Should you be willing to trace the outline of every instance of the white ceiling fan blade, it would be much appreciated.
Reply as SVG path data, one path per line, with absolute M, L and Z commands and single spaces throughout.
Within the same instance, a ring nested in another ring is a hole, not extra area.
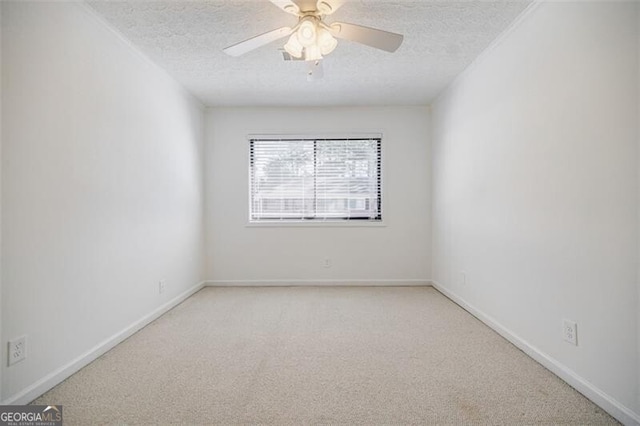
M 403 35 L 398 34 L 376 29 L 353 24 L 343 23 L 332 23 L 330 27 L 331 32 L 335 37 L 356 42 L 389 52 L 395 52 L 403 42 Z
M 281 9 L 286 12 L 297 16 L 299 14 L 300 10 L 297 4 L 290 0 L 270 0 L 272 3 Z
M 293 32 L 293 29 L 289 27 L 284 27 L 256 36 L 223 49 L 226 54 L 236 57 L 258 48 L 289 35 Z
M 337 10 L 344 4 L 346 0 L 318 0 L 317 3 L 316 8 L 321 14 L 326 15 L 331 15 Z

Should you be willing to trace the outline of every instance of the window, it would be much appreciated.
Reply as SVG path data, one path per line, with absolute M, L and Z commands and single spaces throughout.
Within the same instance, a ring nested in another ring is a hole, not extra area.
M 325 138 L 250 137 L 250 218 L 251 222 L 270 221 L 381 221 L 381 137 Z

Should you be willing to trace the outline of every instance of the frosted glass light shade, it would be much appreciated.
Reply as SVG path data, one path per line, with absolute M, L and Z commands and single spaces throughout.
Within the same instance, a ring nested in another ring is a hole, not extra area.
M 314 61 L 322 59 L 322 54 L 321 50 L 318 46 L 314 44 L 305 48 L 305 61 Z
M 316 38 L 317 32 L 316 28 L 315 23 L 310 20 L 304 20 L 300 25 L 297 31 L 298 40 L 303 47 L 307 48 L 315 44 L 316 44 Z
M 316 16 L 306 16 L 301 19 L 294 33 L 289 38 L 287 42 L 284 46 L 285 51 L 293 57 L 307 61 L 318 61 L 333 51 L 337 47 L 338 42 L 322 22 Z
M 298 40 L 296 32 L 290 36 L 288 42 L 284 45 L 284 49 L 292 56 L 296 58 L 301 58 L 303 54 L 303 47 Z
M 321 51 L 321 55 L 327 55 L 335 49 L 337 45 L 337 41 L 325 28 L 321 28 L 318 33 L 317 43 Z

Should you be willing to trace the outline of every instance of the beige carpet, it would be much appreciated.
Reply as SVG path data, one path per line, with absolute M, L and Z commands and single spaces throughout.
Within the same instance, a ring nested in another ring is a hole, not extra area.
M 430 288 L 304 287 L 282 288 L 206 288 L 35 401 L 39 404 L 63 404 L 66 424 L 288 424 L 550 424 L 600 425 L 617 423 L 609 415 L 434 289 Z

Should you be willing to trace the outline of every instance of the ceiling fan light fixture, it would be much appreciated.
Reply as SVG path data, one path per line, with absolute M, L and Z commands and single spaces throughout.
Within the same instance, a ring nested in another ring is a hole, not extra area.
M 304 52 L 305 54 L 305 61 L 317 61 L 322 59 L 323 58 L 321 50 L 319 46 L 315 45 L 311 45 L 311 46 L 305 48 Z
M 336 49 L 339 39 L 352 41 L 391 53 L 395 52 L 403 42 L 403 35 L 355 24 L 336 22 L 330 24 L 324 23 L 324 16 L 332 15 L 344 4 L 351 0 L 269 0 L 284 11 L 298 17 L 298 23 L 292 27 L 282 27 L 250 38 L 222 50 L 229 55 L 236 57 L 276 41 L 289 37 L 284 47 L 287 61 L 292 58 L 303 59 L 309 64 L 316 64 L 315 68 L 310 68 L 310 76 L 317 77 L 322 76 L 321 59 L 331 53 Z
M 297 33 L 293 33 L 286 44 L 284 45 L 284 49 L 292 56 L 296 58 L 301 58 L 303 55 L 303 47 L 298 40 Z
M 318 38 L 317 43 L 321 51 L 322 55 L 327 55 L 331 53 L 337 46 L 338 42 L 330 33 L 330 32 L 323 28 L 320 28 L 318 32 Z
M 306 19 L 301 22 L 299 27 L 297 31 L 298 40 L 303 47 L 307 48 L 316 44 L 317 35 L 317 31 L 315 23 L 310 19 Z

